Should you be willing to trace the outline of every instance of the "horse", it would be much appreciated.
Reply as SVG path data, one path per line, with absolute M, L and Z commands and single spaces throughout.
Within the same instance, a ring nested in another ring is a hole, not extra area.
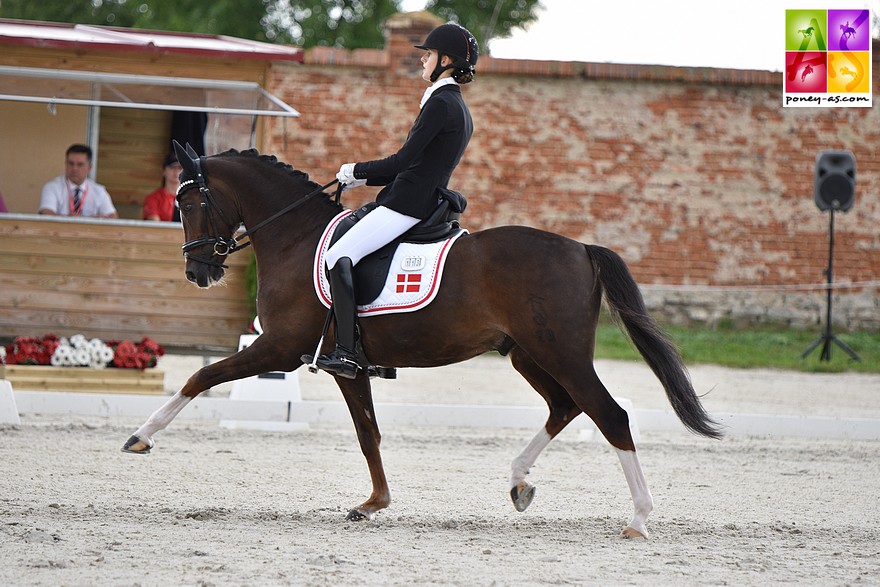
M 544 399 L 550 411 L 544 425 L 511 464 L 510 495 L 516 510 L 524 511 L 534 499 L 535 487 L 525 479 L 542 450 L 582 411 L 590 417 L 618 455 L 634 506 L 634 517 L 620 533 L 627 538 L 649 537 L 645 522 L 654 505 L 631 435 L 627 412 L 619 406 L 597 376 L 593 361 L 602 298 L 660 381 L 678 418 L 692 433 L 719 439 L 723 431 L 702 407 L 677 348 L 648 313 L 636 283 L 621 256 L 605 247 L 581 243 L 557 234 L 523 226 L 502 226 L 462 235 L 449 250 L 442 285 L 430 305 L 413 313 L 361 317 L 359 329 L 363 349 L 372 364 L 390 367 L 436 367 L 463 361 L 494 350 L 509 357 L 513 366 Z M 323 230 L 344 208 L 326 189 L 310 180 L 308 174 L 255 150 L 225 152 L 205 158 L 174 144 L 183 169 L 177 198 L 184 228 L 185 279 L 204 289 L 222 282 L 225 258 L 231 253 L 252 244 L 258 270 L 258 312 L 263 331 L 249 347 L 199 370 L 125 442 L 123 451 L 146 455 L 154 445 L 153 434 L 165 428 L 193 398 L 215 385 L 272 371 L 293 371 L 302 365 L 301 355 L 311 352 L 328 316 L 313 287 L 313 261 Z M 361 371 L 355 379 L 335 378 L 349 410 L 371 478 L 372 490 L 367 500 L 349 510 L 347 520 L 369 520 L 392 502 L 380 452 L 380 432 L 375 416 L 369 375 Z M 246 235 L 233 236 L 243 223 L 247 230 Z M 333 347 L 329 336 L 324 351 Z
M 804 69 L 801 78 L 802 82 L 804 82 L 807 75 L 812 74 L 814 71 L 810 64 L 807 64 Z

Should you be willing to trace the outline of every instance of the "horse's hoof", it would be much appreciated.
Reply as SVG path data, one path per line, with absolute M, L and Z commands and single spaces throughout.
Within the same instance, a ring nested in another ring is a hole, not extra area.
M 627 539 L 643 539 L 647 540 L 648 538 L 646 530 L 644 533 L 629 526 L 627 526 L 621 531 L 620 536 Z
M 353 521 L 357 522 L 370 520 L 371 516 L 367 514 L 361 512 L 356 509 L 351 509 L 346 516 L 346 521 Z
M 122 452 L 137 454 L 149 454 L 153 445 L 140 439 L 136 436 L 131 436 L 126 442 L 122 448 Z
M 510 493 L 515 509 L 519 512 L 525 511 L 531 503 L 535 495 L 536 487 L 524 481 L 511 489 Z

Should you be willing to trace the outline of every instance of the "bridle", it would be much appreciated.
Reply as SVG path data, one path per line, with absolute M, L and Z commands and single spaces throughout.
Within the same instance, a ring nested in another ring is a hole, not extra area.
M 221 236 L 211 208 L 215 209 L 229 230 L 233 231 L 233 226 L 216 201 L 207 184 L 204 168 L 205 157 L 191 158 L 195 166 L 195 177 L 181 182 L 176 194 L 178 200 L 183 193 L 191 189 L 198 189 L 200 194 L 200 204 L 203 209 L 203 232 L 209 235 L 183 243 L 182 250 L 185 258 L 216 267 L 229 268 L 214 257 L 223 257 L 248 247 L 252 244 L 250 240 L 241 244 L 242 240 L 250 236 L 262 227 L 313 198 L 335 184 L 339 183 L 337 179 L 317 188 L 239 235 L 228 240 Z M 214 245 L 211 257 L 200 256 L 190 251 L 204 245 Z M 339 203 L 343 185 L 340 183 L 334 198 Z

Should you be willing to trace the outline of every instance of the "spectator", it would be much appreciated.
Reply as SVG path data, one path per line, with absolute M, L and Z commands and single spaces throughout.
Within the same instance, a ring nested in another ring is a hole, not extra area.
M 179 221 L 179 216 L 175 219 L 175 210 L 176 194 L 179 187 L 179 178 L 182 168 L 173 152 L 166 156 L 163 166 L 163 184 L 145 197 L 142 216 L 144 220 L 161 221 Z
M 80 144 L 74 144 L 69 147 L 66 153 L 66 161 L 65 174 L 57 177 L 45 184 L 42 190 L 39 213 L 50 215 L 83 216 L 107 218 L 118 218 L 117 212 L 105 187 L 88 177 L 92 169 L 92 151 L 90 147 Z

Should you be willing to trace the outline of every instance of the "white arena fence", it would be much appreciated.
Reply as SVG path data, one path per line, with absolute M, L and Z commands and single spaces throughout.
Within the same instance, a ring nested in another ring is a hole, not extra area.
M 350 415 L 344 402 L 331 401 L 234 399 L 230 393 L 230 398 L 199 397 L 180 412 L 178 420 L 214 420 L 228 428 L 254 428 L 278 431 L 304 429 L 310 424 L 325 423 L 351 427 Z M 146 418 L 168 400 L 167 396 L 147 396 L 76 393 L 13 391 L 9 382 L 0 381 L 0 423 L 19 424 L 19 414 L 51 414 L 113 418 Z M 520 428 L 536 430 L 543 425 L 547 415 L 546 409 L 537 407 L 476 405 L 387 403 L 377 403 L 375 407 L 377 419 L 385 430 L 395 427 L 429 427 Z M 712 413 L 725 426 L 727 435 L 781 437 L 834 438 L 860 440 L 880 440 L 880 420 L 852 418 L 831 418 L 725 413 Z M 687 432 L 672 411 L 637 409 L 627 400 L 616 398 L 628 412 L 635 440 L 655 432 Z M 591 420 L 581 414 L 565 431 L 568 436 L 573 429 L 580 439 L 602 439 Z
M 310 424 L 352 425 L 345 402 L 302 400 L 297 372 L 274 372 L 235 381 L 228 398 L 201 396 L 187 405 L 176 419 L 217 421 L 222 427 L 286 431 L 306 429 Z M 155 396 L 14 390 L 8 381 L 0 380 L 0 424 L 20 424 L 20 413 L 115 418 L 146 418 L 169 400 L 167 396 Z M 406 403 L 375 403 L 376 416 L 384 430 L 394 427 L 451 427 L 540 429 L 547 417 L 547 408 L 502 405 L 423 404 Z M 771 437 L 837 438 L 859 440 L 880 440 L 880 420 L 870 419 L 723 413 L 712 413 L 713 417 L 725 426 L 725 434 Z M 633 438 L 638 442 L 642 435 L 657 432 L 688 432 L 671 410 L 637 409 L 628 398 L 614 398 L 628 412 Z M 581 413 L 562 434 L 570 438 L 573 430 L 578 439 L 604 440 L 591 420 Z M 257 335 L 242 335 L 239 350 L 251 344 Z

